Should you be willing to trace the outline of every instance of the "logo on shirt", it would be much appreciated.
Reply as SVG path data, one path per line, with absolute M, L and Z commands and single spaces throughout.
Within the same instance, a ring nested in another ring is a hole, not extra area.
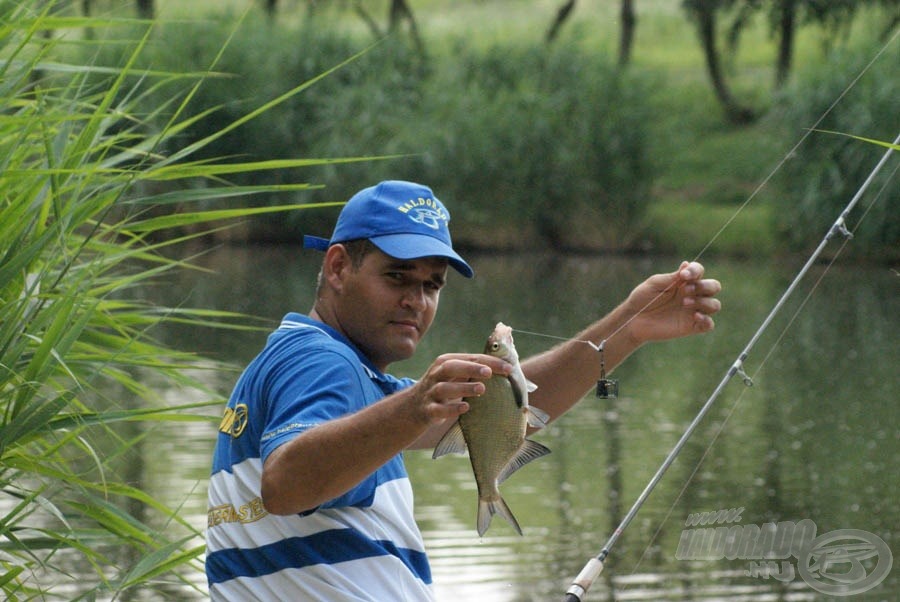
M 226 407 L 218 429 L 223 434 L 229 435 L 233 438 L 237 438 L 242 434 L 248 423 L 248 405 L 241 403 L 232 408 Z
M 208 527 L 213 527 L 225 523 L 240 523 L 245 524 L 257 521 L 269 514 L 265 509 L 261 498 L 257 497 L 247 503 L 236 507 L 231 504 L 224 504 L 208 509 Z

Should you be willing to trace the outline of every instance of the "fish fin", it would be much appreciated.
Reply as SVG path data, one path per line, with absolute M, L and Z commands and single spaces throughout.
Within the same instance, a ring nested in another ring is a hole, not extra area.
M 508 477 L 520 468 L 535 459 L 551 453 L 550 449 L 539 443 L 531 440 L 525 439 L 516 454 L 503 469 L 497 477 L 497 483 L 499 484 L 506 480 Z
M 519 407 L 528 407 L 528 394 L 538 389 L 536 384 L 528 380 L 522 371 L 520 366 L 516 364 L 512 373 L 507 377 L 513 392 L 516 402 Z
M 479 499 L 477 519 L 477 528 L 479 536 L 483 536 L 489 527 L 493 514 L 500 514 L 504 519 L 508 521 L 520 536 L 523 534 L 521 529 L 517 521 L 502 497 L 499 496 L 495 499 Z
M 550 416 L 544 411 L 534 406 L 529 405 L 526 410 L 527 421 L 528 425 L 534 428 L 544 428 L 550 421 Z
M 432 457 L 434 459 L 449 453 L 453 453 L 462 454 L 466 452 L 467 447 L 461 426 L 457 420 L 454 424 L 443 436 L 434 449 Z
M 511 374 L 508 379 L 516 405 L 520 408 L 528 408 L 528 395 L 527 388 L 523 390 L 519 381 Z

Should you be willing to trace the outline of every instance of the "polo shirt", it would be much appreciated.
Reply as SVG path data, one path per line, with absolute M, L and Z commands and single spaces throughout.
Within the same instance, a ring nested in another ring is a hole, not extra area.
M 260 488 L 263 463 L 274 449 L 314 426 L 363 408 L 415 382 L 379 372 L 341 333 L 304 315 L 290 312 L 269 337 L 265 347 L 241 375 L 229 399 L 218 431 L 209 486 L 206 570 L 211 600 L 314 600 L 368 602 L 432 600 L 431 575 L 421 534 L 414 520 L 412 488 L 400 453 L 349 491 L 309 512 L 287 516 L 268 515 L 262 504 Z

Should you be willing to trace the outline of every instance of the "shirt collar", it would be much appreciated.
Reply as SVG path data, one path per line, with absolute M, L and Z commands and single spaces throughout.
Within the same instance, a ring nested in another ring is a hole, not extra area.
M 357 356 L 366 372 L 371 379 L 386 383 L 389 379 L 378 369 L 371 362 L 352 342 L 341 333 L 335 329 L 324 323 L 305 315 L 294 312 L 290 312 L 284 316 L 278 330 L 287 330 L 299 328 L 311 328 L 317 330 L 336 341 L 341 343 L 353 350 Z

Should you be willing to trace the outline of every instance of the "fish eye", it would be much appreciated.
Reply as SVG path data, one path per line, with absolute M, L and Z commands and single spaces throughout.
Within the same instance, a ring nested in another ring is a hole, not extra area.
M 491 349 L 495 351 L 499 349 L 500 346 L 498 342 L 494 342 L 491 346 Z

